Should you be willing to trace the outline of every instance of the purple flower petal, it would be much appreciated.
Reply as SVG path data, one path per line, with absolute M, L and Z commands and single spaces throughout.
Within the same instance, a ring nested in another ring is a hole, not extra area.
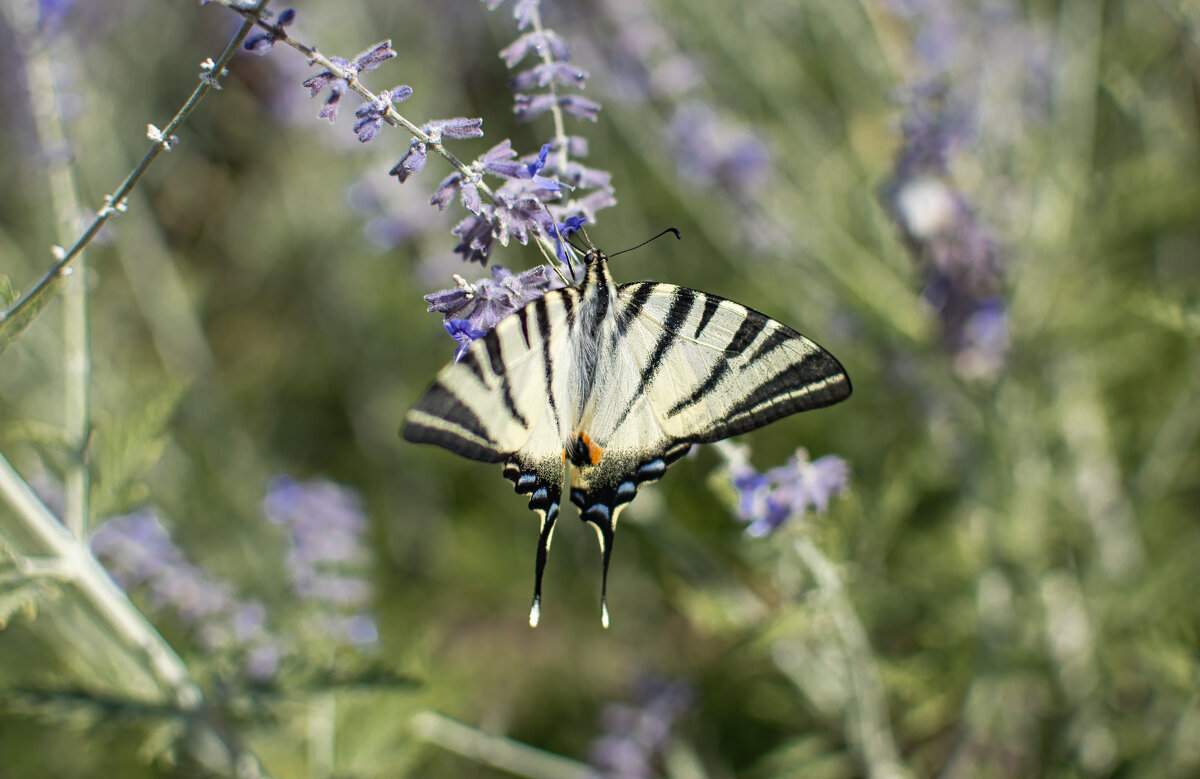
M 469 348 L 472 342 L 486 335 L 486 331 L 474 327 L 468 321 L 459 319 L 451 319 L 444 323 L 445 329 L 459 345 L 454 354 L 454 361 L 458 362 Z

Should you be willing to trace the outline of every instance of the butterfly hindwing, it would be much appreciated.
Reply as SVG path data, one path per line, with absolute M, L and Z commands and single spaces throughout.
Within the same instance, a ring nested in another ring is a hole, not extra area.
M 504 476 L 513 482 L 515 492 L 528 497 L 530 507 L 540 518 L 534 602 L 530 620 L 535 625 L 540 609 L 541 581 L 559 507 L 565 471 L 562 450 L 569 425 L 567 384 L 572 324 L 579 297 L 577 289 L 553 290 L 500 322 L 482 338 L 473 343 L 461 359 L 443 369 L 431 387 L 408 414 L 403 438 L 416 443 L 433 443 L 468 458 L 489 462 L 505 461 Z

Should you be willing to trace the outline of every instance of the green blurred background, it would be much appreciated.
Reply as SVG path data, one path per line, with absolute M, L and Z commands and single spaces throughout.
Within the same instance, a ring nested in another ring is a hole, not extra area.
M 599 568 L 594 538 L 566 512 L 549 562 L 541 627 L 526 626 L 537 522 L 496 469 L 399 440 L 401 419 L 455 348 L 421 295 L 487 274 L 452 253 L 458 204 L 439 214 L 426 201 L 448 168 L 436 158 L 404 186 L 386 175 L 410 140 L 392 127 L 364 146 L 352 134 L 354 95 L 330 127 L 299 83 L 311 74 L 302 55 L 281 45 L 264 57 L 238 54 L 221 91 L 209 94 L 89 253 L 91 525 L 152 505 L 189 561 L 242 597 L 260 597 L 284 625 L 307 607 L 288 597 L 286 543 L 261 508 L 272 475 L 333 480 L 362 494 L 379 643 L 356 653 L 295 631 L 305 672 L 281 673 L 266 690 L 238 690 L 226 659 L 205 651 L 189 623 L 134 590 L 130 597 L 186 662 L 210 707 L 184 718 L 164 705 L 135 648 L 121 646 L 61 575 L 31 589 L 22 559 L 22 512 L 0 499 L 7 612 L 0 638 L 0 776 L 150 776 L 218 772 L 194 719 L 234 733 L 277 776 L 552 776 L 605 769 L 596 741 L 615 728 L 612 703 L 648 710 L 645 678 L 686 684 L 691 699 L 648 750 L 648 776 L 1194 776 L 1200 773 L 1200 469 L 1200 360 L 1200 208 L 1198 3 L 1186 0 L 814 1 L 544 0 L 542 19 L 564 38 L 602 108 L 598 122 L 568 125 L 591 144 L 586 164 L 612 173 L 618 206 L 601 211 L 589 237 L 611 253 L 674 225 L 684 234 L 613 260 L 617 281 L 664 280 L 743 301 L 813 337 L 842 360 L 856 388 L 850 401 L 746 435 L 760 469 L 778 465 L 799 446 L 849 462 L 851 486 L 824 515 L 809 515 L 760 540 L 746 537 L 713 451 L 687 458 L 625 511 L 610 578 L 611 630 L 598 625 Z M 146 123 L 164 126 L 239 24 L 229 9 L 184 2 L 42 4 L 62 14 L 45 49 L 20 21 L 28 4 L 5 0 L 0 95 L 0 281 L 25 290 L 52 264 L 54 170 L 74 173 L 83 210 L 93 213 L 144 153 Z M 398 109 L 411 120 L 481 115 L 486 137 L 451 147 L 468 160 L 506 137 L 528 154 L 552 136 L 548 118 L 517 125 L 499 51 L 518 35 L 508 5 L 449 2 L 301 3 L 291 35 L 343 58 L 390 37 L 400 56 L 362 78 L 373 91 L 408 83 L 416 93 Z M 927 295 L 929 260 L 896 226 L 886 187 L 904 179 L 902 129 L 930 92 L 969 115 L 939 174 L 995 248 L 1008 344 L 991 370 L 964 370 Z M 0 451 L 51 505 L 72 462 L 63 435 L 66 339 L 60 297 L 0 359 Z M 46 150 L 35 127 L 31 59 L 49 60 L 68 145 Z M 534 248 L 511 244 L 492 258 L 515 272 L 543 262 Z

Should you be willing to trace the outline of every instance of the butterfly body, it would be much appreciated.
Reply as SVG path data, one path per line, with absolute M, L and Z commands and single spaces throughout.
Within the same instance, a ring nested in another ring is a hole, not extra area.
M 503 473 L 541 518 L 531 625 L 536 625 L 540 612 L 541 582 L 566 475 L 570 472 L 569 495 L 584 521 L 594 526 L 600 539 L 605 593 L 607 572 L 618 515 L 642 485 L 657 479 L 696 443 L 708 443 L 751 430 L 790 414 L 839 402 L 850 394 L 850 382 L 840 364 L 819 346 L 784 325 L 738 303 L 684 287 L 653 282 L 613 283 L 604 253 L 590 251 L 583 285 L 550 291 L 503 320 L 469 348 L 460 361 L 447 366 L 409 414 L 403 434 L 408 441 L 436 444 L 474 460 L 505 463 Z M 608 625 L 606 596 L 602 594 L 602 621 Z

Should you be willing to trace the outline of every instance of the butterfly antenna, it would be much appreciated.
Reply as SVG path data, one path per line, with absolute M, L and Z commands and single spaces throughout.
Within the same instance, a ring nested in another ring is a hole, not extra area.
M 670 227 L 653 237 L 642 242 L 637 245 L 615 253 L 608 256 L 611 258 L 629 252 L 633 251 L 654 241 L 669 233 L 673 233 L 678 241 L 683 239 L 678 229 Z

